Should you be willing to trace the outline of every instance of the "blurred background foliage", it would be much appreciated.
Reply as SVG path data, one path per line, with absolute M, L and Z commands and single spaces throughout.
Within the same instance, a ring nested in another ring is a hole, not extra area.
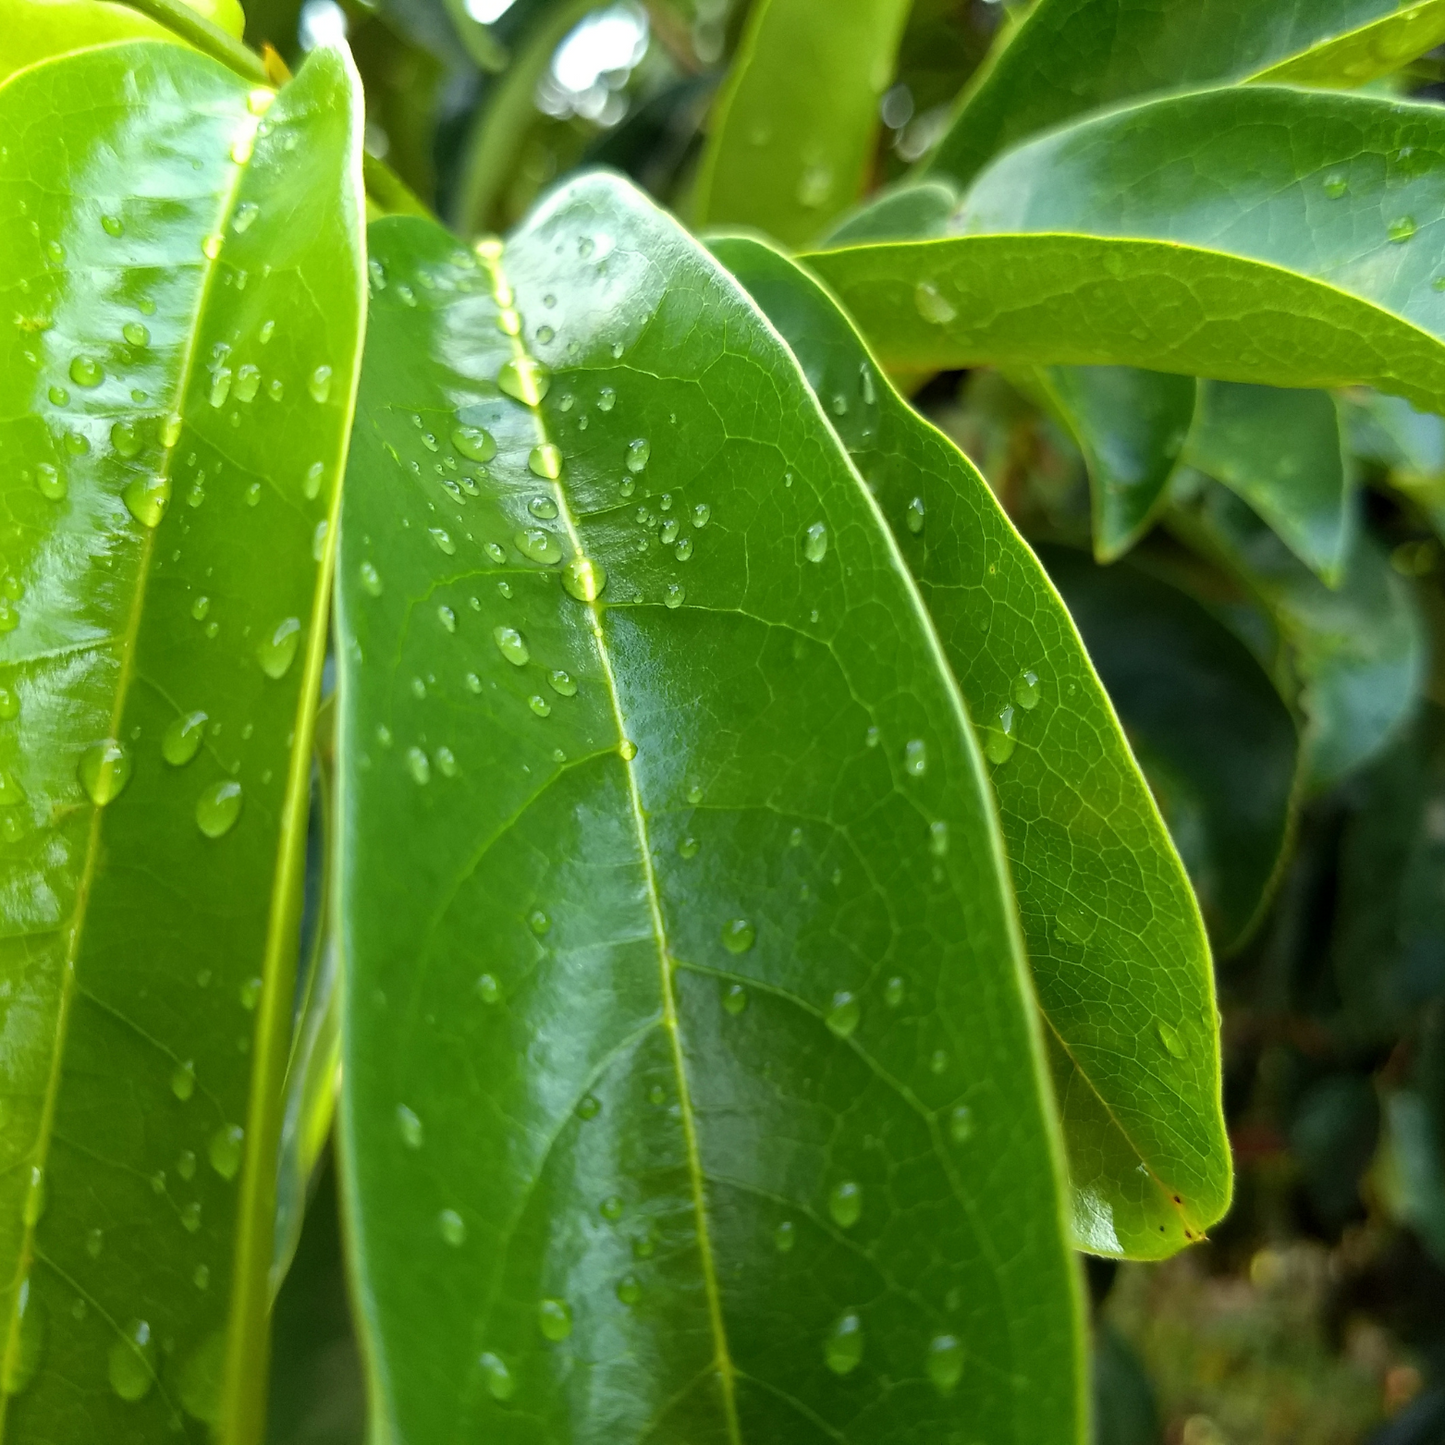
M 1427 1445 L 1445 1440 L 1445 655 L 1440 535 L 1445 534 L 1445 423 L 1373 394 L 1272 393 L 1242 386 L 1208 392 L 1142 542 L 1107 546 L 1098 531 L 1119 438 L 1089 427 L 1090 407 L 1115 418 L 1128 412 L 1130 377 L 1094 367 L 1089 396 L 1066 377 L 984 371 L 927 378 L 913 400 L 972 457 L 1052 573 L 1093 655 L 1191 873 L 1215 943 L 1226 1049 L 1226 1105 L 1239 1175 L 1235 1208 L 1211 1241 L 1159 1266 L 1087 1261 L 1096 1314 L 1095 1382 L 1100 1445 Z M 712 102 L 746 22 L 748 0 L 249 0 L 246 39 L 294 63 L 323 37 L 347 37 L 368 93 L 366 144 L 463 235 L 507 229 L 561 176 L 597 164 L 621 170 L 686 220 Z M 271 1415 L 273 1445 L 360 1445 L 366 1436 L 363 1374 L 349 1325 L 335 1183 L 323 1166 L 276 1314 Z M 881 104 L 868 192 L 898 181 L 941 136 L 955 95 L 1023 6 L 974 0 L 916 0 Z M 1445 97 L 1445 59 L 1438 51 L 1375 85 L 1424 100 Z M 1271 510 L 1282 481 L 1304 470 L 1317 484 L 1312 506 Z

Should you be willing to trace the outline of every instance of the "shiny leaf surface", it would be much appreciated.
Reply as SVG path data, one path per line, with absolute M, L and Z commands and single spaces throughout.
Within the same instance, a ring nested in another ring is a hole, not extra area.
M 937 1438 L 959 1429 L 1047 1443 L 1081 1438 L 1083 1386 L 1074 1266 L 1066 1247 L 1061 1157 L 988 788 L 955 685 L 892 539 L 778 337 L 710 257 L 623 182 L 602 176 L 564 186 L 515 238 L 475 259 L 425 222 L 377 222 L 367 367 L 346 493 L 340 584 L 343 953 L 347 961 L 342 1134 L 362 1331 L 371 1354 L 378 1428 L 396 1438 L 625 1442 Z
M 289 1032 L 297 892 L 304 844 L 311 718 L 324 645 L 330 519 L 347 436 L 361 322 L 359 138 L 352 73 L 341 55 L 321 51 L 274 102 L 208 58 L 173 43 L 136 41 L 34 66 L 0 84 L 0 254 L 15 322 L 0 330 L 0 375 L 9 404 L 0 432 L 5 604 L 0 611 L 0 832 L 5 1030 L 0 1239 L 4 1278 L 6 1441 L 203 1439 L 223 1420 L 230 1441 L 254 1440 L 260 1432 L 279 1088 Z
M 1445 395 L 1445 300 L 1434 237 L 1445 225 L 1445 114 L 1433 106 L 1260 86 L 1158 101 L 1086 122 L 1013 151 L 988 168 L 965 198 L 955 239 L 859 246 L 818 253 L 808 260 L 840 295 L 888 366 L 939 369 L 981 362 L 1127 364 L 1230 380 L 1302 387 L 1368 382 L 1427 408 Z
M 1209 951 L 1188 882 L 1072 622 L 1039 564 L 965 457 L 896 394 L 847 320 L 819 285 L 787 259 L 753 239 L 715 241 L 714 251 L 742 280 L 794 350 L 841 440 L 875 496 L 924 597 L 980 736 L 998 805 L 1036 990 L 1066 1097 L 1089 1097 L 1096 1107 L 1065 1115 L 1077 1237 L 1095 1252 L 1153 1257 L 1176 1251 L 1221 1216 L 1229 1198 L 1230 1164 L 1219 1111 L 1219 1069 Z
M 1187 460 L 1240 495 L 1272 528 L 1297 556 L 1328 585 L 1338 584 L 1354 539 L 1356 516 L 1353 466 L 1346 455 L 1336 403 L 1329 393 L 1205 381 L 1201 387 L 1199 411 L 1187 448 Z
M 1392 569 L 1382 547 L 1369 536 L 1357 536 L 1337 589 L 1330 589 L 1304 567 L 1255 513 L 1223 487 L 1195 473 L 1181 477 L 1173 524 L 1202 553 L 1213 556 L 1253 591 L 1272 613 L 1293 657 L 1278 680 L 1287 692 L 1295 692 L 1307 720 L 1304 736 L 1309 782 L 1316 789 L 1334 783 L 1381 752 L 1405 725 L 1416 705 L 1424 679 L 1428 655 L 1424 622 L 1408 581 Z
M 1218 946 L 1227 952 L 1247 938 L 1269 898 L 1288 843 L 1300 750 L 1292 717 L 1263 668 L 1239 639 L 1189 594 L 1133 565 L 1101 569 L 1073 550 L 1051 546 L 1041 554 L 1082 635 L 1167 822 Z
M 715 108 L 694 195 L 694 220 L 700 225 L 745 225 L 760 228 L 787 244 L 802 244 L 858 199 L 870 160 L 878 124 L 878 100 L 892 78 L 894 59 L 910 7 L 909 0 L 854 0 L 849 5 L 820 7 L 814 0 L 758 0 L 749 14 L 748 27 Z
M 1150 94 L 1254 79 L 1329 86 L 1357 85 L 1396 69 L 1445 40 L 1445 2 L 1433 0 L 1402 6 L 1395 0 L 1237 0 L 1041 0 L 960 99 L 949 128 L 925 164 L 927 172 L 967 183 L 997 153 L 1083 114 Z
M 37 62 L 79 52 L 98 46 L 134 39 L 172 39 L 161 25 L 127 6 L 106 0 L 0 0 L 0 34 L 5 38 L 0 53 L 0 80 Z

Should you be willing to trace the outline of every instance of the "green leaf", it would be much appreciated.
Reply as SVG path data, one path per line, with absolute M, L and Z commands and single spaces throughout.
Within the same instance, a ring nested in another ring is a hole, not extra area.
M 960 699 L 894 544 L 778 337 L 708 255 L 622 181 L 604 176 L 572 182 L 482 267 L 426 223 L 388 220 L 371 228 L 379 278 L 346 500 L 340 580 L 341 921 L 347 969 L 341 1122 L 361 1325 L 371 1355 L 377 1428 L 395 1438 L 536 1442 L 940 1437 L 961 1420 L 983 1438 L 1072 1443 L 1083 1435 L 1080 1305 L 1063 1214 L 1062 1163 L 988 789 Z M 510 335 L 512 302 L 546 377 Z
M 1425 625 L 1410 584 L 1392 569 L 1382 547 L 1369 536 L 1357 536 L 1337 589 L 1328 588 L 1293 556 L 1269 527 L 1239 499 L 1217 484 L 1195 473 L 1181 477 L 1172 522 L 1198 551 L 1212 556 L 1250 588 L 1271 611 L 1294 656 L 1292 674 L 1279 679 L 1286 688 L 1296 683 L 1307 724 L 1304 735 L 1310 785 L 1318 790 L 1339 780 L 1386 748 L 1409 718 L 1422 690 L 1428 659 Z
M 1208 945 L 1189 885 L 1072 622 L 1039 564 L 963 454 L 900 399 L 828 294 L 793 263 L 755 240 L 715 241 L 715 253 L 737 274 L 793 348 L 857 469 L 873 491 L 926 602 L 988 757 L 1038 997 L 1068 1097 L 1086 1095 L 1095 1103 L 1084 1133 L 1065 1127 L 1073 1179 L 1075 1236 L 1094 1252 L 1152 1257 L 1173 1253 L 1222 1216 L 1230 1194 L 1229 1154 L 1220 1113 L 1218 1047 Z M 1105 1165 L 1099 1167 L 1100 1129 L 1108 1135 Z
M 895 57 L 910 7 L 909 0 L 855 0 L 847 5 L 820 8 L 815 0 L 756 0 L 745 33 L 716 106 L 697 181 L 693 207 L 698 225 L 746 225 L 760 228 L 787 244 L 800 244 L 817 235 L 830 220 L 858 200 L 872 158 L 880 97 L 892 78 Z
M 841 245 L 891 239 L 916 239 L 926 236 L 947 234 L 952 215 L 958 204 L 958 192 L 944 181 L 926 181 L 886 192 L 872 199 L 843 218 L 825 237 L 826 245 Z
M 818 253 L 807 260 L 839 294 L 887 366 L 942 369 L 991 361 L 1013 364 L 1126 364 L 1227 380 L 1309 388 L 1364 381 L 1428 408 L 1445 398 L 1445 301 L 1435 237 L 1445 226 L 1445 117 L 1439 107 L 1269 87 L 1247 87 L 1159 101 L 1089 121 L 1021 148 L 995 162 L 965 198 L 957 238 L 853 247 Z
M 1084 639 L 1184 861 L 1213 938 L 1223 952 L 1235 949 L 1250 935 L 1270 897 L 1290 839 L 1293 796 L 1300 752 L 1293 719 L 1267 674 L 1241 641 L 1188 593 L 1131 565 L 1101 569 L 1070 548 L 1042 548 L 1042 558 Z
M 1249 79 L 1332 86 L 1359 84 L 1396 69 L 1445 40 L 1445 2 L 1427 0 L 1401 7 L 1398 0 L 1314 0 L 1303 6 L 1278 0 L 1163 0 L 1144 6 L 1129 0 L 1041 0 L 961 96 L 947 131 L 924 166 L 928 173 L 967 183 L 998 153 L 1088 112 L 1165 90 L 1193 89 Z
M 1355 457 L 1386 469 L 1390 485 L 1418 505 L 1439 537 L 1445 537 L 1445 417 L 1417 410 L 1402 398 L 1360 389 L 1345 394 L 1340 404 L 1349 449 Z
M 1073 434 L 1083 452 L 1089 472 L 1094 553 L 1101 563 L 1123 556 L 1148 529 L 1165 499 L 1165 490 L 1188 437 L 1196 403 L 1196 386 L 1192 379 L 1130 367 L 1055 367 L 1041 368 L 1037 374 L 1048 399 Z
M 1355 482 L 1351 460 L 1346 453 L 1339 414 L 1333 397 L 1324 392 L 1205 381 L 1201 387 L 1199 411 L 1187 450 L 1187 461 L 1239 494 L 1274 530 L 1297 557 L 1330 586 L 1338 585 L 1352 545 L 1356 527 Z
M 0 0 L 0 32 L 6 39 L 0 55 L 0 81 L 40 61 L 76 53 L 99 46 L 134 39 L 174 39 L 163 26 L 124 5 L 98 0 Z
M 359 123 L 355 77 L 343 55 L 320 50 L 275 101 L 205 56 L 169 42 L 134 41 L 35 66 L 0 84 L 0 249 L 16 323 L 0 330 L 4 593 L 0 614 L 0 822 L 7 978 L 2 1256 L 7 1441 L 207 1439 L 206 1421 L 237 1443 L 257 1439 L 262 1419 L 274 1172 L 308 796 L 311 721 L 325 644 L 331 518 L 349 425 L 361 325 Z

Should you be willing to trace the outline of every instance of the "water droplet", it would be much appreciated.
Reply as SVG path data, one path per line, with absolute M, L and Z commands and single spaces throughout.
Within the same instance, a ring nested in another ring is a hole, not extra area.
M 363 588 L 368 594 L 374 597 L 381 595 L 383 588 L 382 580 L 376 566 L 370 561 L 363 561 L 358 570 L 360 581 Z
M 540 1301 L 538 1314 L 539 1326 L 544 1337 L 553 1342 L 560 1342 L 566 1340 L 572 1332 L 573 1325 L 572 1310 L 565 1300 L 553 1298 L 545 1298 Z
M 125 324 L 122 328 L 122 335 L 125 341 L 136 347 L 143 347 L 147 345 L 150 339 L 148 329 L 144 324 L 132 321 Z
M 915 497 L 908 503 L 905 513 L 905 521 L 910 534 L 919 535 L 924 530 L 925 512 L 924 503 L 921 497 Z
M 22 1207 L 22 1220 L 27 1228 L 33 1228 L 44 1214 L 48 1198 L 46 1177 L 43 1167 L 39 1165 L 31 1165 L 28 1181 Z
M 546 442 L 535 446 L 528 456 L 528 467 L 535 475 L 551 480 L 557 480 L 561 476 L 563 468 L 563 459 L 559 448 L 554 443 Z
M 283 678 L 291 667 L 297 652 L 301 638 L 301 625 L 298 618 L 290 617 L 280 621 L 270 637 L 257 646 L 256 654 L 263 672 L 275 681 Z
M 142 440 L 139 430 L 133 422 L 121 420 L 113 424 L 110 430 L 111 445 L 118 455 L 126 459 L 134 458 L 142 449 Z
M 556 503 L 551 497 L 539 496 L 531 499 L 528 504 L 528 509 L 534 517 L 544 520 L 554 520 L 558 515 L 558 508 Z
M 955 1336 L 942 1333 L 931 1340 L 928 1348 L 927 1371 L 930 1379 L 938 1391 L 945 1396 L 950 1395 L 958 1383 L 962 1373 L 964 1358 L 963 1345 Z
M 533 695 L 529 700 L 529 706 L 536 716 L 545 718 L 551 714 L 551 705 L 540 695 Z
M 409 1149 L 416 1150 L 422 1147 L 424 1136 L 423 1126 L 418 1116 L 404 1104 L 397 1104 L 395 1111 L 395 1116 L 398 1132 L 402 1142 Z
M 122 1400 L 133 1403 L 143 1399 L 150 1391 L 155 1381 L 155 1348 L 148 1322 L 136 1319 L 126 1326 L 121 1338 L 112 1345 L 108 1357 L 108 1376 L 111 1387 Z
M 1178 1030 L 1163 1020 L 1158 1020 L 1156 1027 L 1160 1040 L 1167 1052 L 1176 1059 L 1184 1059 L 1188 1053 L 1187 1042 Z
M 499 311 L 496 317 L 496 326 L 505 336 L 516 337 L 521 333 L 522 327 L 521 316 L 514 307 L 504 306 Z
M 210 1277 L 209 1267 L 204 1264 L 199 1264 L 193 1273 L 192 1280 L 195 1287 L 202 1292 L 208 1288 Z
M 208 838 L 216 839 L 228 833 L 237 821 L 242 808 L 242 789 L 240 783 L 233 780 L 224 780 L 208 786 L 198 798 L 195 809 L 195 817 L 198 828 Z
M 697 856 L 700 846 L 698 839 L 689 835 L 680 840 L 678 848 L 679 855 L 686 860 Z
M 573 597 L 584 602 L 594 601 L 606 587 L 606 571 L 601 564 L 580 554 L 570 559 L 561 572 L 563 588 Z
M 496 454 L 496 444 L 492 435 L 483 428 L 471 426 L 460 425 L 452 430 L 450 439 L 454 448 L 462 455 L 475 462 L 486 462 Z
M 261 373 L 256 366 L 249 364 L 240 367 L 236 374 L 233 390 L 234 399 L 241 403 L 249 403 L 254 400 L 260 385 Z
M 466 1224 L 460 1215 L 453 1209 L 442 1209 L 438 1217 L 438 1230 L 444 1242 L 453 1247 L 460 1247 L 465 1241 L 467 1234 Z
M 104 369 L 100 361 L 90 355 L 81 353 L 72 358 L 69 367 L 69 377 L 76 385 L 86 388 L 94 388 L 100 385 L 105 375 Z
M 616 399 L 616 394 L 614 389 L 610 387 L 602 387 L 599 392 L 597 403 L 598 410 L 605 413 L 611 411 L 615 405 Z
M 953 1109 L 950 1118 L 949 1128 L 950 1136 L 956 1144 L 963 1144 L 973 1137 L 974 1129 L 974 1120 L 972 1111 L 968 1105 L 960 1104 Z
M 86 1253 L 92 1259 L 98 1258 L 102 1252 L 104 1240 L 103 1231 L 97 1227 L 93 1227 L 86 1232 L 85 1245 Z
M 999 712 L 997 725 L 985 728 L 984 753 L 994 765 L 1002 765 L 1012 756 L 1016 746 L 1015 721 L 1016 716 L 1014 706 L 1008 705 Z
M 165 513 L 171 496 L 170 478 L 161 474 L 135 478 L 126 485 L 122 492 L 122 500 L 133 517 L 144 526 L 154 529 L 158 525 Z
M 547 395 L 551 382 L 551 372 L 545 364 L 528 356 L 510 358 L 500 367 L 497 378 L 497 384 L 504 393 L 529 406 L 537 406 Z
M 1348 192 L 1348 182 L 1343 175 L 1336 173 L 1328 176 L 1324 182 L 1324 190 L 1329 198 L 1336 199 L 1343 197 Z
M 505 552 L 499 543 L 487 542 L 484 546 L 484 550 L 490 559 L 497 564 L 503 564 L 507 558 Z
M 625 464 L 629 472 L 636 474 L 642 472 L 647 465 L 650 458 L 650 442 L 643 437 L 630 441 L 626 449 Z
M 91 449 L 91 443 L 89 439 L 84 433 L 77 431 L 72 431 L 65 434 L 64 443 L 66 451 L 72 455 L 78 456 L 88 454 Z
M 488 1392 L 495 1401 L 504 1402 L 511 1398 L 515 1389 L 515 1382 L 507 1366 L 499 1356 L 489 1351 L 481 1354 L 479 1358 L 479 1365 Z
M 499 650 L 506 659 L 514 665 L 519 667 L 525 665 L 530 659 L 529 650 L 521 634 L 515 628 L 500 626 L 493 630 L 493 638 Z
M 194 1151 L 188 1149 L 182 1150 L 177 1160 L 177 1171 L 182 1180 L 189 1181 L 194 1178 L 197 1160 Z
M 233 374 L 229 367 L 219 366 L 212 371 L 212 383 L 209 394 L 209 404 L 214 408 L 219 408 L 224 405 L 229 397 Z
M 563 670 L 557 669 L 551 671 L 548 675 L 549 684 L 555 692 L 564 697 L 571 697 L 576 695 L 578 689 L 575 681 Z
M 948 1067 L 949 1057 L 946 1051 L 942 1049 L 936 1049 L 932 1054 L 929 1061 L 930 1071 L 937 1076 L 942 1075 Z
M 749 1000 L 748 992 L 742 984 L 732 983 L 724 987 L 722 997 L 723 1006 L 728 1013 L 734 1017 L 738 1016 L 746 1010 Z
M 1014 683 L 1013 696 L 1017 705 L 1026 711 L 1032 711 L 1039 703 L 1041 696 L 1040 682 L 1037 673 L 1026 669 Z
M 912 739 L 906 743 L 904 751 L 904 770 L 907 775 L 915 778 L 924 776 L 927 766 L 927 750 L 925 741 L 921 739 Z
M 550 931 L 552 924 L 547 914 L 541 910 L 535 910 L 530 915 L 528 921 L 531 930 L 538 936 L 543 936 Z
M 601 1110 L 601 1103 L 594 1095 L 588 1094 L 583 1096 L 576 1107 L 576 1114 L 585 1121 L 589 1121 L 597 1116 Z
M 483 973 L 478 978 L 474 987 L 478 996 L 484 1003 L 495 1004 L 500 1000 L 501 990 L 497 979 L 489 973 Z
M 36 477 L 37 487 L 41 494 L 49 500 L 56 501 L 62 500 L 68 493 L 68 484 L 65 478 L 52 464 L 41 463 L 36 466 Z
M 241 1006 L 248 1011 L 254 1011 L 263 989 L 263 980 L 258 976 L 253 976 L 245 981 L 239 988 L 238 995 Z
M 514 534 L 513 543 L 521 553 L 530 560 L 550 566 L 560 560 L 562 554 L 559 540 L 556 535 L 542 528 L 533 528 Z
M 862 1187 L 854 1181 L 842 1181 L 834 1186 L 829 1194 L 828 1201 L 829 1214 L 839 1227 L 846 1229 L 856 1224 L 861 1214 L 862 1202 Z
M 1410 241 L 1419 229 L 1414 217 L 1406 215 L 1391 220 L 1388 224 L 1388 235 L 1391 243 L 1400 244 Z
M 831 1328 L 825 1340 L 824 1353 L 825 1362 L 830 1370 L 841 1377 L 851 1373 L 861 1362 L 863 1351 L 863 1332 L 859 1316 L 852 1311 L 842 1315 Z
M 629 762 L 635 758 L 637 754 L 637 748 L 635 743 L 628 739 L 623 739 L 619 744 L 618 751 L 623 760 Z
M 437 612 L 439 620 L 448 633 L 455 633 L 457 629 L 457 621 L 455 613 L 452 608 L 443 604 L 438 607 Z
M 172 413 L 168 415 L 162 425 L 160 436 L 163 446 L 169 449 L 175 446 L 182 432 L 183 422 L 179 414 Z
M 670 582 L 664 592 L 664 603 L 670 609 L 676 609 L 681 607 L 686 597 L 685 588 L 679 582 Z
M 753 947 L 756 935 L 754 925 L 746 918 L 733 918 L 724 923 L 721 932 L 722 941 L 727 951 L 735 955 L 745 953 Z
M 21 704 L 18 693 L 8 686 L 0 685 L 0 721 L 12 720 L 18 716 Z
M 16 1313 L 18 1333 L 5 1359 L 0 1385 L 6 1395 L 15 1395 L 24 1391 L 35 1377 L 43 1354 L 48 1332 L 46 1315 L 39 1299 L 31 1297 L 30 1282 L 28 1278 L 21 1281 L 16 1298 Z
M 953 321 L 957 315 L 956 308 L 938 289 L 934 283 L 927 281 L 919 281 L 914 290 L 914 299 L 916 308 L 920 316 L 927 322 L 934 325 L 945 325 Z
M 328 365 L 323 364 L 318 366 L 313 370 L 308 379 L 308 390 L 313 400 L 319 404 L 327 402 L 330 394 L 332 378 L 332 368 Z
M 195 1084 L 195 1068 L 192 1060 L 177 1064 L 172 1073 L 170 1083 L 173 1094 L 180 1102 L 186 1102 L 193 1096 Z
M 269 319 L 260 326 L 258 333 L 258 339 L 261 345 L 267 345 L 274 335 L 276 323 L 274 319 Z M 272 395 L 279 399 L 280 391 L 276 389 L 279 383 L 273 383 Z
M 198 621 L 204 620 L 210 609 L 210 599 L 203 595 L 196 598 L 191 607 L 191 616 Z
M 893 976 L 887 981 L 884 991 L 884 1001 L 889 1008 L 896 1008 L 902 1003 L 905 993 L 905 987 L 903 979 L 898 976 Z
M 230 159 L 237 165 L 246 165 L 252 157 L 254 144 L 254 132 L 246 131 L 236 137 L 229 150 Z
M 668 518 L 662 525 L 659 535 L 659 540 L 662 545 L 671 545 L 677 540 L 680 524 L 679 520 L 675 518 Z
M 450 556 L 456 553 L 456 543 L 445 529 L 437 527 L 428 528 L 430 536 L 434 543 L 443 554 Z
M 406 766 L 414 781 L 420 785 L 426 785 L 430 779 L 430 763 L 425 751 L 418 747 L 414 746 L 407 749 L 405 757 Z
M 109 214 L 103 214 L 100 219 L 102 229 L 113 238 L 118 238 L 124 234 L 124 223 L 120 217 Z
M 625 1209 L 625 1203 L 620 1195 L 612 1194 L 603 1199 L 599 1207 L 599 1212 L 604 1219 L 610 1222 L 616 1222 L 621 1219 Z
M 125 787 L 131 775 L 132 761 L 129 750 L 116 739 L 105 739 L 87 748 L 81 755 L 79 763 L 79 778 L 87 794 L 97 806 L 105 806 L 116 798 Z
M 708 523 L 711 516 L 711 508 L 708 503 L 700 502 L 693 507 L 691 516 L 692 526 L 696 529 L 703 529 Z
M 243 202 L 237 208 L 232 221 L 232 228 L 236 233 L 241 234 L 248 230 L 257 218 L 260 210 L 259 205 L 253 202 Z
M 188 763 L 196 756 L 204 736 L 208 715 L 203 711 L 198 710 L 178 717 L 169 724 L 162 737 L 161 750 L 164 760 L 173 766 L 180 767 Z
M 187 1232 L 194 1233 L 199 1230 L 202 1219 L 202 1207 L 200 1203 L 192 1201 L 183 1206 L 180 1212 L 180 1221 Z
M 861 1010 L 860 1002 L 851 992 L 839 991 L 834 994 L 830 1008 L 825 1017 L 825 1022 L 829 1030 L 840 1039 L 847 1039 L 853 1034 L 860 1020 Z
M 803 545 L 804 555 L 809 562 L 820 563 L 828 552 L 828 537 L 826 525 L 821 522 L 815 522 L 806 529 Z
M 70 393 L 65 387 L 53 385 L 48 388 L 47 395 L 52 404 L 59 406 L 68 405 L 70 398 Z

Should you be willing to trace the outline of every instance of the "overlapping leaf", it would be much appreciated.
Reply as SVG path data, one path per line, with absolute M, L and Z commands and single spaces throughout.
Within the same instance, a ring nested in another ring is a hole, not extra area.
M 331 517 L 350 415 L 361 323 L 359 131 L 353 72 L 338 53 L 321 51 L 276 101 L 190 48 L 136 40 L 30 66 L 0 84 L 0 253 L 13 323 L 0 332 L 6 415 L 0 426 L 5 601 L 0 606 L 0 957 L 6 1034 L 0 1244 L 3 1262 L 7 1441 L 208 1439 L 210 1424 L 245 1442 L 260 1432 L 279 1084 L 290 1026 L 292 951 L 309 778 L 309 733 L 323 647 Z
M 482 1435 L 499 1442 L 943 1437 L 957 1429 L 1042 1442 L 1075 1441 L 1083 1428 L 1075 1286 L 1062 1209 L 1061 1163 L 988 789 L 956 689 L 894 543 L 777 335 L 708 255 L 621 182 L 601 177 L 566 186 L 517 237 L 474 258 L 424 222 L 378 222 L 368 363 L 346 495 L 341 580 L 342 917 L 348 970 L 342 1123 L 354 1256 L 379 1429 L 402 1439 Z
M 933 618 L 989 760 L 1034 978 L 1064 1096 L 1094 1101 L 1066 1116 L 1077 1235 L 1093 1251 L 1151 1257 L 1174 1252 L 1221 1217 L 1229 1197 L 1229 1159 L 1219 1111 L 1219 1071 L 1209 952 L 1190 887 L 1068 614 L 1035 558 L 963 455 L 898 397 L 847 320 L 817 283 L 785 258 L 755 240 L 722 238 L 713 249 L 749 289 L 794 350 L 832 423 L 887 518 Z

